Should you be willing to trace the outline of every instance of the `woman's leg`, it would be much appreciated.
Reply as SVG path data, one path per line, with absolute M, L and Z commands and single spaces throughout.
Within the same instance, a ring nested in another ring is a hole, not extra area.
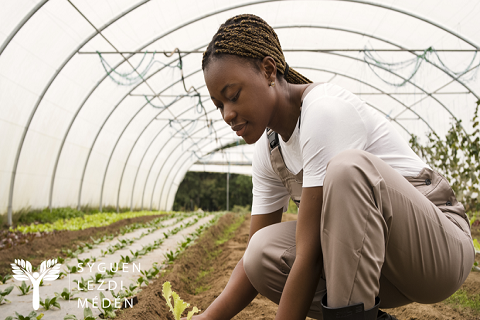
M 274 224 L 261 229 L 254 234 L 243 257 L 243 265 L 248 278 L 257 291 L 274 302 L 278 304 L 288 275 L 295 259 L 296 252 L 295 239 L 296 221 L 292 221 Z M 321 300 L 326 291 L 325 281 L 320 279 L 313 302 L 308 315 L 313 318 L 318 319 L 322 319 Z
M 373 306 L 375 296 L 380 295 L 380 278 L 381 274 L 408 300 L 424 303 L 431 303 L 443 300 L 455 292 L 465 280 L 473 263 L 474 254 L 472 242 L 468 232 L 460 228 L 469 229 L 465 220 L 455 214 L 447 215 L 442 212 L 403 177 L 379 158 L 363 151 L 349 150 L 341 153 L 332 159 L 328 165 L 324 186 L 324 200 L 321 223 L 321 239 L 328 296 L 328 306 L 336 308 L 363 302 L 366 310 Z M 381 307 L 391 307 L 399 305 L 400 301 L 394 301 L 386 295 Z

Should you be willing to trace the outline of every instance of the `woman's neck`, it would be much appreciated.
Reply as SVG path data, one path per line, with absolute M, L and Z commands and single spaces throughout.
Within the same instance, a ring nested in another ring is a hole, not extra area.
M 309 84 L 302 84 L 300 85 L 283 82 L 280 87 L 277 103 L 269 128 L 273 130 L 279 134 L 285 142 L 289 140 L 294 131 L 298 118 L 300 115 L 301 100 L 303 93 Z

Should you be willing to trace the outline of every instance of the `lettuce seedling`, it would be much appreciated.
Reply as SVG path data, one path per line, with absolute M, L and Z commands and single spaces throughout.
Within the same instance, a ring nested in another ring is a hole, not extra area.
M 59 309 L 61 308 L 59 303 L 56 301 L 57 297 L 54 297 L 50 299 L 47 297 L 43 302 L 40 298 L 40 304 L 45 308 L 43 309 L 48 310 L 52 308 L 53 306 L 59 308 Z
M 92 310 L 88 307 L 84 309 L 84 319 L 82 320 L 95 320 L 98 318 L 94 316 Z M 75 315 L 71 314 L 64 317 L 64 320 L 80 320 Z
M 5 284 L 11 277 L 12 279 L 12 275 L 8 274 L 4 276 L 1 276 L 0 274 L 0 284 Z
M 22 284 L 20 286 L 16 286 L 21 292 L 20 296 L 21 295 L 26 295 L 30 292 L 33 287 L 34 286 L 30 286 L 26 285 L 25 281 L 22 281 Z
M 180 320 L 181 316 L 185 309 L 191 305 L 183 301 L 178 295 L 178 294 L 171 290 L 171 285 L 168 281 L 163 284 L 162 294 L 166 301 L 167 305 L 170 309 L 174 316 L 176 320 Z M 200 311 L 197 307 L 193 307 L 192 310 L 187 313 L 187 320 L 191 320 L 192 316 Z M 170 297 L 173 297 L 173 306 L 170 300 Z
M 0 290 L 0 305 L 3 301 L 10 302 L 10 301 L 5 298 L 4 297 L 9 294 L 13 290 L 14 286 L 9 286 L 11 287 L 7 287 L 4 291 Z
M 38 315 L 37 314 L 35 311 L 32 311 L 29 315 L 25 316 L 21 315 L 17 312 L 15 312 L 15 316 L 9 316 L 4 320 L 11 320 L 15 319 L 22 320 L 39 320 L 45 315 L 42 313 Z
M 63 299 L 68 301 L 69 300 L 79 299 L 79 297 L 74 297 L 74 294 L 76 293 L 70 292 L 68 288 L 64 288 L 62 292 L 60 294 L 57 292 L 55 292 L 55 296 L 63 298 Z

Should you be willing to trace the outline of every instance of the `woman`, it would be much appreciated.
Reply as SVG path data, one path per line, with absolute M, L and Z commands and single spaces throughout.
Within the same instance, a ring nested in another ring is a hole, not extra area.
M 220 111 L 226 123 L 249 144 L 256 143 L 253 164 L 253 201 L 249 243 L 244 256 L 236 266 L 224 291 L 197 319 L 230 319 L 248 305 L 259 292 L 279 305 L 275 319 L 303 319 L 308 316 L 319 319 L 396 319 L 378 309 L 401 306 L 412 302 L 433 303 L 445 299 L 457 290 L 467 277 L 474 260 L 474 254 L 469 225 L 463 206 L 457 201 L 445 178 L 430 169 L 408 146 L 386 119 L 374 112 L 353 94 L 336 85 L 312 83 L 286 64 L 277 35 L 265 21 L 253 15 L 239 15 L 228 20 L 219 29 L 203 56 L 202 66 L 207 87 L 214 103 Z M 279 223 L 290 197 L 299 205 L 298 221 Z

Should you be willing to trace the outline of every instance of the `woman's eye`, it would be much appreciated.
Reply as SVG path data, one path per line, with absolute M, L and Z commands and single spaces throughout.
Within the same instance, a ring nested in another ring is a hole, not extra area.
M 240 91 L 235 95 L 236 96 L 232 98 L 231 101 L 233 102 L 237 101 L 240 93 Z

